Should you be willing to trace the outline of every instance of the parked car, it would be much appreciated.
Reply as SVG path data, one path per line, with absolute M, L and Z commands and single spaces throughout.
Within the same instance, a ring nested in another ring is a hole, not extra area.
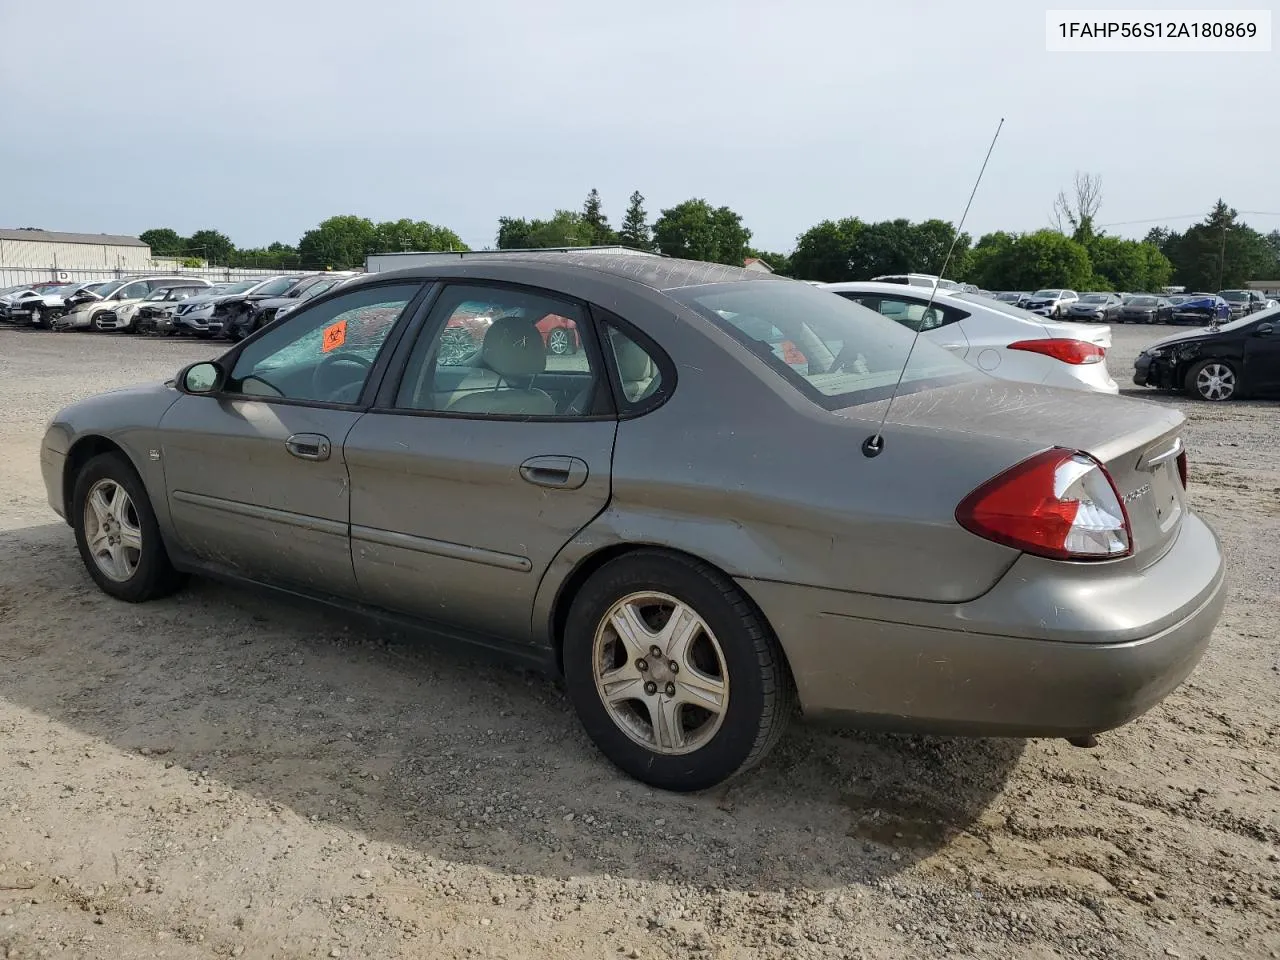
M 133 329 L 139 332 L 173 332 L 172 324 L 166 322 L 162 329 L 160 325 L 162 318 L 167 320 L 180 303 L 190 298 L 217 289 L 216 284 L 213 288 L 191 285 L 176 285 L 158 288 L 137 304 L 133 314 Z
M 1280 395 L 1280 311 L 1279 307 L 1234 319 L 1220 326 L 1182 332 L 1159 340 L 1144 349 L 1135 362 L 1134 384 L 1183 391 L 1195 397 L 1209 401 L 1224 401 L 1252 395 Z
M 100 299 L 103 292 L 119 283 L 119 278 L 111 278 L 103 280 L 97 280 L 80 283 L 72 292 L 64 297 L 64 312 L 69 312 L 78 305 Z
M 1229 304 L 1233 318 L 1267 309 L 1268 299 L 1259 291 L 1248 289 L 1218 291 L 1218 296 L 1222 297 Z
M 249 313 L 235 327 L 224 330 L 229 339 L 239 339 L 267 324 L 280 315 L 286 314 L 308 300 L 328 291 L 357 274 L 349 271 L 312 275 L 299 281 L 284 295 L 251 302 Z
M 255 304 L 261 301 L 287 295 L 300 285 L 310 282 L 316 274 L 312 272 L 282 275 L 258 281 L 247 289 L 219 298 L 208 311 L 205 304 L 199 312 L 180 311 L 180 317 L 191 326 L 199 326 L 198 335 L 221 335 L 233 339 L 245 335 L 247 322 Z
M 1222 322 L 1231 319 L 1231 307 L 1223 298 L 1211 293 L 1192 293 L 1173 307 L 1172 323 L 1209 324 Z
M 65 311 L 65 295 L 75 289 L 74 285 L 51 283 L 41 283 L 13 291 L 0 298 L 0 317 L 14 323 L 23 322 L 33 326 L 50 328 L 54 320 Z
M 1017 291 L 1002 291 L 995 294 L 993 298 L 1003 302 L 1010 303 L 1014 305 L 1020 305 L 1022 301 L 1029 297 L 1029 293 Z
M 1057 319 L 1063 316 L 1072 304 L 1078 300 L 1078 295 L 1075 291 L 1063 289 L 1045 289 L 1034 292 L 1021 307 L 1029 312 Z
M 551 253 L 456 261 L 372 275 L 305 305 L 221 355 L 183 368 L 173 380 L 84 399 L 56 413 L 42 442 L 41 465 L 50 505 L 70 523 L 88 575 L 110 596 L 135 603 L 169 594 L 189 572 L 269 585 L 498 649 L 560 674 L 589 736 L 620 769 L 660 789 L 704 790 L 760 762 L 779 738 L 798 701 L 804 715 L 920 732 L 1085 738 L 1133 720 L 1175 689 L 1200 660 L 1226 601 L 1220 542 L 1185 500 L 1184 415 L 1167 405 L 992 379 L 902 326 L 824 290 L 758 272 L 664 258 L 642 266 L 618 255 Z M 441 363 L 438 341 L 456 308 L 486 302 L 493 317 L 477 358 Z M 535 323 L 549 313 L 573 319 L 589 348 L 551 369 Z M 803 359 L 793 364 L 747 329 L 778 329 Z
M 78 303 L 55 321 L 54 328 L 59 331 L 89 329 L 101 332 L 128 329 L 132 322 L 131 311 L 126 311 L 122 316 L 122 308 L 132 307 L 158 288 L 175 285 L 212 286 L 211 281 L 201 278 L 174 276 L 154 276 L 138 278 L 127 278 L 113 281 L 90 295 L 95 298 Z
M 260 278 L 222 283 L 200 296 L 189 298 L 177 307 L 172 316 L 174 328 L 177 332 L 187 333 L 206 338 L 211 337 L 222 330 L 221 318 L 214 322 L 214 316 L 217 306 L 226 299 L 239 296 L 269 284 L 284 282 L 293 283 L 292 278 L 276 277 Z
M 951 290 L 962 290 L 962 285 L 955 281 L 944 279 L 934 275 L 911 273 L 907 274 L 887 275 L 872 277 L 872 281 L 927 287 L 931 288 L 935 286 L 940 289 Z
M 1175 307 L 1167 298 L 1150 295 L 1135 295 L 1120 308 L 1117 322 L 1126 323 L 1142 323 L 1151 324 L 1172 322 Z
M 1070 305 L 1065 312 L 1066 319 L 1078 322 L 1111 322 L 1117 319 L 1124 304 L 1120 294 L 1100 292 L 1087 292 L 1080 295 L 1078 300 Z
M 964 292 L 936 292 L 931 303 L 929 290 L 905 290 L 900 286 L 870 282 L 846 282 L 825 285 L 824 289 L 885 315 L 988 374 L 1007 379 L 1115 394 L 1119 388 L 1108 371 L 1105 358 L 1111 344 L 1111 328 L 1050 320 L 1008 304 Z

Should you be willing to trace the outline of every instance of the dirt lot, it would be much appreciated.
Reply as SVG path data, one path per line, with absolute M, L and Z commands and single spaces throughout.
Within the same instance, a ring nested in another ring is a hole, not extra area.
M 1 329 L 0 340 L 0 952 L 15 957 L 715 958 L 1142 957 L 1280 957 L 1280 572 L 1280 404 L 1209 406 L 1176 400 L 1188 412 L 1193 502 L 1223 536 L 1231 563 L 1232 597 L 1210 653 L 1189 682 L 1146 717 L 1084 751 L 1063 743 L 899 738 L 796 728 L 767 765 L 743 782 L 709 796 L 670 797 L 620 777 L 586 741 L 560 689 L 548 680 L 465 654 L 380 634 L 376 628 L 203 581 L 165 602 L 135 607 L 106 599 L 83 572 L 70 531 L 45 505 L 36 455 L 45 420 L 64 403 L 112 387 L 164 376 L 212 350 L 207 344 Z M 1119 326 L 1110 368 L 1127 385 L 1133 355 L 1160 330 Z

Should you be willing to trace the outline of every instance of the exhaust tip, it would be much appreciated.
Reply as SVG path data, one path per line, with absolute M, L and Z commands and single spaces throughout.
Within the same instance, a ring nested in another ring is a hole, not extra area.
M 1086 749 L 1091 749 L 1097 747 L 1098 741 L 1096 735 L 1088 735 L 1066 738 L 1067 742 L 1076 747 Z

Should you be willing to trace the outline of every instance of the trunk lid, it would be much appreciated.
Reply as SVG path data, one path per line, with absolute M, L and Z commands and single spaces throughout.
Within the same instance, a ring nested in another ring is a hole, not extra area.
M 1142 567 L 1160 558 L 1176 535 L 1187 507 L 1177 463 L 1186 417 L 1174 408 L 1142 400 L 987 378 L 953 386 L 900 395 L 894 401 L 885 432 L 887 444 L 892 444 L 891 425 L 924 427 L 1029 443 L 1028 456 L 1038 450 L 1058 446 L 1090 454 L 1106 467 L 1124 504 L 1130 522 L 1134 559 Z M 879 422 L 887 400 L 839 410 L 839 414 Z M 991 473 L 993 477 L 1012 464 L 994 463 Z
M 1074 339 L 1094 344 L 1105 350 L 1110 350 L 1112 342 L 1111 326 L 1086 323 L 1080 323 L 1045 320 L 1041 324 L 1049 336 L 1058 339 Z

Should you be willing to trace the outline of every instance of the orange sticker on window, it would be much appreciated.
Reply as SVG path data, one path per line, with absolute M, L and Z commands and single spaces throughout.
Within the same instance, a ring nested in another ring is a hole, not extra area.
M 346 335 L 346 319 L 337 322 L 326 328 L 323 333 L 322 346 L 322 351 L 328 353 L 340 347 L 345 343 Z

